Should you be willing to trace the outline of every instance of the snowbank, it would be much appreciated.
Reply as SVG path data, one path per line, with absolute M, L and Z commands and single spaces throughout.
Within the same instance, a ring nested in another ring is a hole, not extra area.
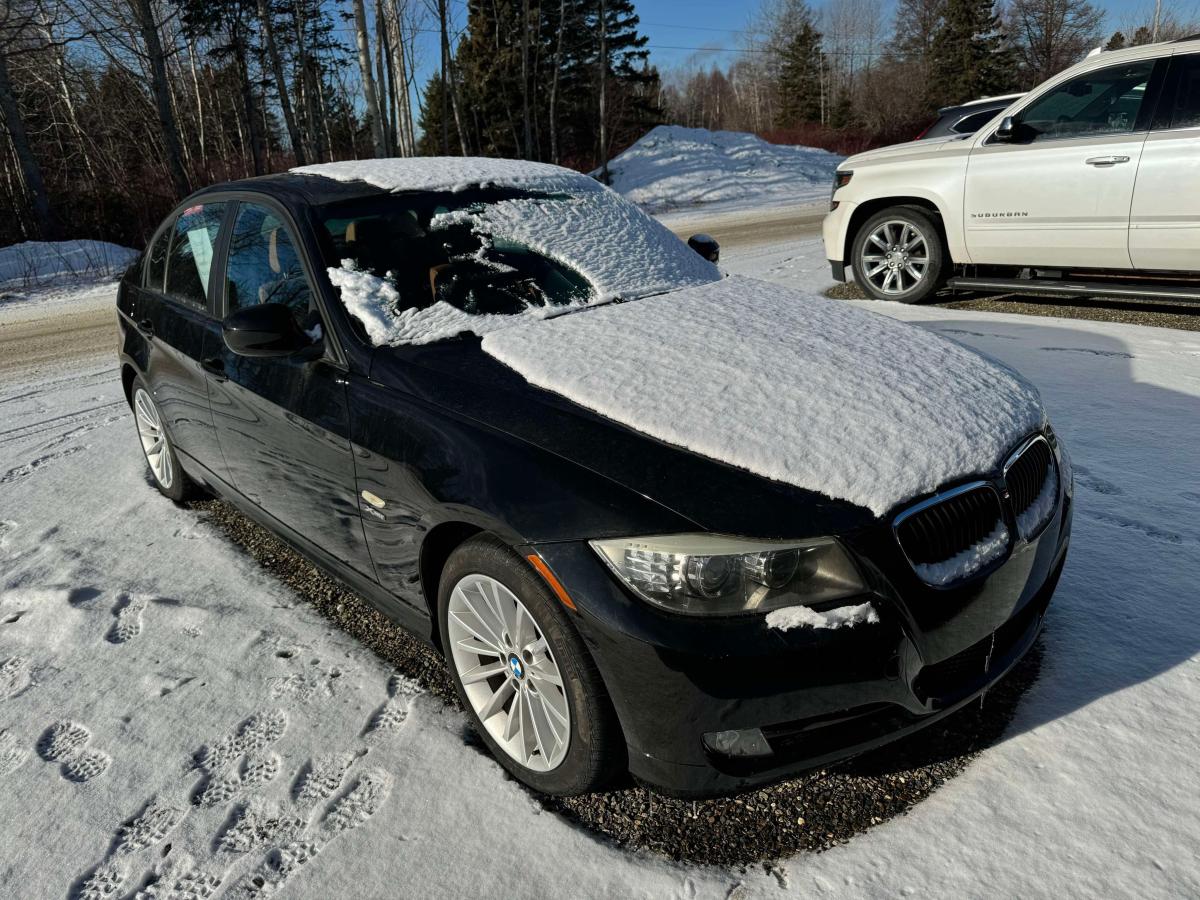
M 137 258 L 138 251 L 107 242 L 88 240 L 71 240 L 59 242 L 27 242 L 0 248 L 0 288 L 13 287 L 26 288 L 58 282 L 68 282 L 78 279 L 119 275 Z
M 610 162 L 611 187 L 646 210 L 657 211 L 696 205 L 746 206 L 809 201 L 829 196 L 834 170 L 844 158 L 816 148 L 771 144 L 752 134 L 663 125 L 654 128 L 623 153 Z
M 881 516 L 895 505 L 956 478 L 993 470 L 1020 440 L 1045 424 L 1037 391 L 1018 374 L 957 343 L 846 304 L 737 276 L 712 284 L 486 334 L 482 348 L 534 384 L 653 437 L 770 478 L 858 504 Z

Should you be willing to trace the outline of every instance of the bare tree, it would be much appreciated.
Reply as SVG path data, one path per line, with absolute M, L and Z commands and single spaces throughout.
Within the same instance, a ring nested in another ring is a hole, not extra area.
M 1022 61 L 1027 83 L 1031 86 L 1040 83 L 1075 62 L 1100 43 L 1104 12 L 1086 0 L 1013 0 L 1005 13 L 1009 30 Z
M 43 239 L 50 239 L 57 234 L 56 222 L 52 214 L 47 190 L 41 169 L 33 153 L 14 91 L 9 71 L 9 58 L 17 44 L 34 24 L 33 16 L 26 12 L 18 12 L 6 1 L 0 4 L 0 109 L 25 188 L 29 196 L 38 232 Z
M 150 70 L 151 84 L 168 170 L 177 196 L 181 197 L 191 192 L 190 180 L 184 168 L 182 150 L 178 126 L 171 103 L 170 86 L 167 75 L 166 58 L 159 36 L 159 25 L 149 0 L 128 0 L 140 34 L 142 51 Z
M 371 64 L 371 56 L 364 0 L 353 0 L 352 4 L 355 24 L 355 31 L 359 65 L 368 115 L 370 121 L 375 157 L 386 156 L 386 146 L 383 129 L 384 123 Z
M 307 156 L 292 107 L 289 90 L 276 40 L 272 13 L 269 0 L 257 0 L 257 10 L 263 34 L 265 52 L 269 61 L 285 125 L 295 158 L 298 164 L 305 164 Z

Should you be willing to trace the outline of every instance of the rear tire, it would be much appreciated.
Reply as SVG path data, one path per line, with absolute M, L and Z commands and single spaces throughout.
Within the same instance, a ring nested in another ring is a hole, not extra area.
M 851 261 L 855 281 L 872 299 L 909 303 L 918 303 L 940 290 L 946 279 L 949 258 L 939 225 L 925 209 L 914 206 L 894 206 L 881 211 L 870 217 L 859 229 L 853 242 Z
M 535 790 L 551 795 L 573 795 L 601 789 L 624 764 L 624 744 L 616 717 L 596 667 L 558 599 L 531 566 L 497 538 L 484 534 L 467 540 L 450 555 L 439 582 L 438 615 L 444 653 L 460 699 L 474 727 L 495 758 L 518 780 Z M 476 618 L 476 608 L 487 620 Z
M 181 467 L 174 449 L 163 423 L 163 418 L 148 388 L 141 377 L 137 375 L 130 386 L 130 401 L 144 457 L 150 470 L 153 482 L 162 495 L 178 503 L 197 493 L 195 485 Z

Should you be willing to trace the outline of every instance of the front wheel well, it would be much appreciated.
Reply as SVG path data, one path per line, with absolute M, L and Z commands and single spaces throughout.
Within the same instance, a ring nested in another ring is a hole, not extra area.
M 942 242 L 946 244 L 946 234 L 941 212 L 935 203 L 925 199 L 913 197 L 889 197 L 864 202 L 855 207 L 847 228 L 842 259 L 847 267 L 852 266 L 852 249 L 859 230 L 865 222 L 878 212 L 891 207 L 914 206 L 922 209 L 930 213 L 939 229 Z
M 438 600 L 441 575 L 450 556 L 462 543 L 483 531 L 481 527 L 465 522 L 445 522 L 437 525 L 428 532 L 421 544 L 419 570 L 422 593 L 428 609 L 432 626 L 432 640 L 441 650 L 441 639 L 438 626 Z

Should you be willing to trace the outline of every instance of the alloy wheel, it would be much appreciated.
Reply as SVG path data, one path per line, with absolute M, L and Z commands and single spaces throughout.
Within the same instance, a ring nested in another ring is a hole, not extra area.
M 863 275 L 882 293 L 890 295 L 904 294 L 912 290 L 924 280 L 929 266 L 929 250 L 925 235 L 911 223 L 901 220 L 890 220 L 882 223 L 873 230 L 863 245 L 861 256 Z
M 162 425 L 158 410 L 147 392 L 140 387 L 135 390 L 134 407 L 139 437 L 147 460 L 156 479 L 163 489 L 170 490 L 174 480 L 174 472 L 168 439 Z
M 454 587 L 448 601 L 447 629 L 452 661 L 471 707 L 493 740 L 517 763 L 535 772 L 547 772 L 559 766 L 567 754 L 570 737 L 570 711 L 562 675 L 541 628 L 519 598 L 500 581 L 479 573 L 464 576 Z

